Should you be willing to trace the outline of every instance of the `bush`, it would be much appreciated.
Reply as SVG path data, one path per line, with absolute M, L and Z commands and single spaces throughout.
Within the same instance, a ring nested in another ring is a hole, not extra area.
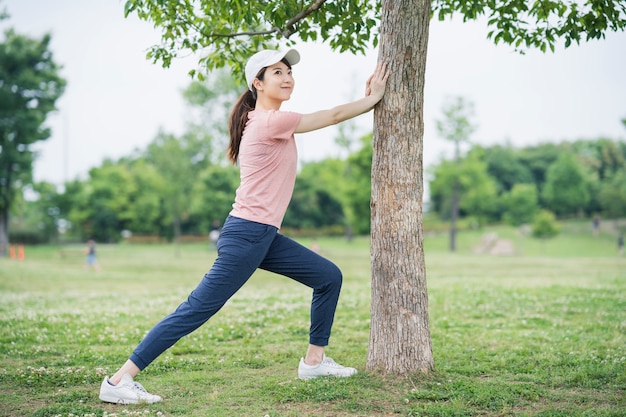
M 21 244 L 26 244 L 31 245 L 48 243 L 47 237 L 43 233 L 39 231 L 31 230 L 19 230 L 15 231 L 11 231 L 9 234 L 9 242 Z
M 541 238 L 545 239 L 555 237 L 559 232 L 559 227 L 556 221 L 555 214 L 547 210 L 541 210 L 535 217 L 532 227 L 532 235 L 537 238 Z

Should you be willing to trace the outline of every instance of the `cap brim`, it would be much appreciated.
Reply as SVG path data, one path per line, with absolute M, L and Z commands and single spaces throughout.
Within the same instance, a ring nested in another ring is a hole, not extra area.
M 285 53 L 284 57 L 289 63 L 290 65 L 294 65 L 298 63 L 300 60 L 300 55 L 298 51 L 294 49 L 290 49 Z

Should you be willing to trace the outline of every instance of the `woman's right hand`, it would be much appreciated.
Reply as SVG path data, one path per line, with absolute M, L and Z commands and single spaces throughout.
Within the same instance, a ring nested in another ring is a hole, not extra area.
M 385 62 L 378 62 L 377 66 L 374 72 L 368 79 L 366 83 L 366 91 L 365 96 L 370 96 L 371 95 L 378 98 L 378 100 L 382 99 L 385 92 L 387 80 L 390 74 L 390 70 L 387 70 L 387 66 Z
M 356 101 L 337 106 L 330 109 L 302 115 L 300 122 L 296 128 L 294 133 L 305 133 L 339 123 L 369 111 L 381 100 L 385 92 L 386 83 L 391 71 L 387 70 L 386 63 L 379 62 L 374 73 L 368 79 L 366 85 L 366 96 Z

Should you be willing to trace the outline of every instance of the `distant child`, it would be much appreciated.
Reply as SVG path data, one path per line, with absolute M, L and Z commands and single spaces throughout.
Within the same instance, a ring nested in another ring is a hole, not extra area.
M 593 235 L 596 236 L 599 234 L 600 224 L 600 219 L 598 215 L 594 216 L 592 223 L 592 227 Z
M 100 269 L 96 258 L 96 254 L 95 241 L 91 239 L 88 242 L 88 246 L 85 250 L 86 258 L 84 267 L 85 269 L 90 268 L 96 271 Z
M 619 256 L 623 256 L 624 252 L 624 238 L 622 234 L 620 234 L 618 238 L 618 250 Z

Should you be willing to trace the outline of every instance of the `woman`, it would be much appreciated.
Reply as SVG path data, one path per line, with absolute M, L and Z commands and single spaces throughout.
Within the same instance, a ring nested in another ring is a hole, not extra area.
M 365 98 L 330 109 L 307 114 L 279 111 L 283 102 L 290 99 L 295 85 L 291 67 L 300 61 L 300 55 L 295 49 L 285 51 L 263 50 L 252 56 L 246 65 L 245 72 L 248 89 L 238 100 L 231 113 L 229 122 L 230 140 L 228 156 L 232 163 L 239 163 L 241 182 L 236 192 L 233 208 L 223 226 L 217 243 L 218 256 L 212 268 L 204 277 L 198 286 L 176 310 L 156 325 L 136 348 L 126 363 L 110 378 L 105 378 L 101 385 L 100 399 L 107 402 L 129 404 L 140 402 L 152 403 L 161 401 L 161 396 L 150 394 L 132 379 L 162 353 L 182 337 L 192 332 L 212 317 L 258 268 L 287 276 L 313 289 L 309 343 L 305 357 L 301 358 L 298 368 L 298 378 L 305 379 L 327 376 L 346 377 L 356 374 L 356 369 L 342 366 L 325 356 L 325 348 L 329 339 L 342 281 L 341 271 L 331 262 L 309 249 L 278 233 L 294 188 L 297 165 L 297 155 L 294 133 L 304 133 L 344 121 L 369 111 L 382 99 L 389 74 L 385 64 L 379 63 L 374 73 L 367 81 Z

